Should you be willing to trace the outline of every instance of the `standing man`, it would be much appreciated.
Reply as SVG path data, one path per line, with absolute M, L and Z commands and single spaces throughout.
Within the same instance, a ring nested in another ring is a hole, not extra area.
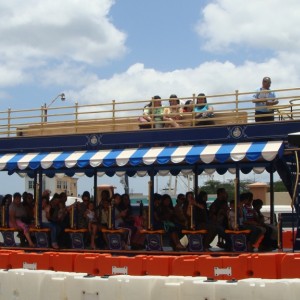
M 259 89 L 257 91 L 253 96 L 253 101 L 251 102 L 255 103 L 255 120 L 256 122 L 265 121 L 274 121 L 274 111 L 271 106 L 278 104 L 278 100 L 276 100 L 276 98 L 275 93 L 270 91 L 271 82 L 271 78 L 269 77 L 264 77 L 262 83 L 262 87 Z

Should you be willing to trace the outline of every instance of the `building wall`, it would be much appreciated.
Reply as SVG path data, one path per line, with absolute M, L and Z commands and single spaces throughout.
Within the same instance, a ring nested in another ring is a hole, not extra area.
M 66 192 L 68 196 L 77 196 L 77 184 L 78 178 L 76 178 L 65 176 L 56 176 L 52 178 L 49 178 L 45 176 L 43 176 L 43 191 L 47 189 L 51 191 L 51 194 L 57 193 Z M 33 186 L 33 179 L 26 176 L 25 179 L 25 191 L 32 193 L 34 193 Z
M 275 192 L 274 195 L 274 199 L 275 205 L 290 205 L 292 200 L 288 192 Z M 266 204 L 270 204 L 270 194 L 268 191 L 266 194 Z

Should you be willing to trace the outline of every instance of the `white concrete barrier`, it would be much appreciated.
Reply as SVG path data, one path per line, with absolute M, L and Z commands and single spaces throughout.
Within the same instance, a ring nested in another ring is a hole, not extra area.
M 67 299 L 66 294 L 66 284 L 68 281 L 73 279 L 75 274 L 73 273 L 63 272 L 46 272 L 45 275 L 41 281 L 41 286 L 39 290 L 39 298 L 37 299 L 50 300 L 63 300 Z M 79 273 L 81 274 L 76 274 L 78 276 L 82 276 L 87 275 L 83 273 Z
M 7 300 L 7 299 L 26 300 L 40 300 L 39 295 L 42 281 L 44 277 L 47 272 L 52 272 L 54 271 L 34 270 L 36 271 L 24 269 L 9 269 L 6 273 L 2 273 L 0 299 Z
M 134 276 L 122 275 L 106 277 L 94 276 L 88 276 L 82 273 L 73 273 L 49 271 L 20 269 L 12 269 L 10 270 L 0 270 L 0 300 L 7 300 L 11 299 L 18 300 L 64 300 L 68 299 L 77 300 L 149 300 L 156 300 L 160 299 L 169 300 L 203 300 L 207 299 L 212 300 L 219 300 L 223 299 L 232 300 L 248 300 L 252 299 L 261 300 L 279 300 L 283 299 L 296 300 L 300 300 L 300 279 L 287 279 L 273 280 L 257 279 L 253 278 L 238 281 L 210 280 L 204 277 L 195 277 L 173 276 L 166 277 L 160 276 Z

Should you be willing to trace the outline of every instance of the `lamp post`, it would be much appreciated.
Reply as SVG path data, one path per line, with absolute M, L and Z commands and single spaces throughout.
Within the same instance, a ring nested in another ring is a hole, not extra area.
M 47 110 L 56 100 L 60 98 L 62 100 L 60 101 L 65 101 L 66 97 L 65 99 L 65 94 L 63 93 L 59 94 L 47 105 L 46 103 L 44 103 L 43 110 L 44 114 L 43 112 L 43 122 L 47 122 Z

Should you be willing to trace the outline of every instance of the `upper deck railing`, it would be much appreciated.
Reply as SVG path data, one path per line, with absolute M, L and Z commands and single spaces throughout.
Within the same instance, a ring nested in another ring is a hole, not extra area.
M 0 111 L 0 138 L 27 136 L 41 136 L 86 133 L 124 131 L 130 131 L 139 130 L 139 119 L 143 114 L 143 109 L 145 105 L 149 103 L 151 99 L 141 100 L 119 102 L 114 100 L 110 103 L 105 103 L 81 105 L 77 103 L 69 106 L 65 106 L 46 108 L 42 106 L 39 108 L 19 110 L 8 109 L 7 111 Z M 256 91 L 246 92 L 235 91 L 234 93 L 211 95 L 206 96 L 208 104 L 214 108 L 214 117 L 208 119 L 196 119 L 196 112 L 182 113 L 182 119 L 177 121 L 182 127 L 205 126 L 216 126 L 232 124 L 242 124 L 255 122 L 255 105 L 252 100 Z M 275 122 L 287 122 L 295 120 L 300 120 L 300 88 L 273 90 L 279 103 L 271 108 L 274 108 Z M 192 100 L 192 107 L 197 106 L 196 101 L 197 97 L 195 94 L 188 97 L 180 97 L 181 106 L 184 107 L 184 103 L 188 100 Z M 165 108 L 169 106 L 169 98 L 162 99 L 162 104 Z M 148 130 L 159 130 L 154 128 L 154 123 L 149 123 L 152 127 Z M 161 121 L 167 124 L 169 121 Z

